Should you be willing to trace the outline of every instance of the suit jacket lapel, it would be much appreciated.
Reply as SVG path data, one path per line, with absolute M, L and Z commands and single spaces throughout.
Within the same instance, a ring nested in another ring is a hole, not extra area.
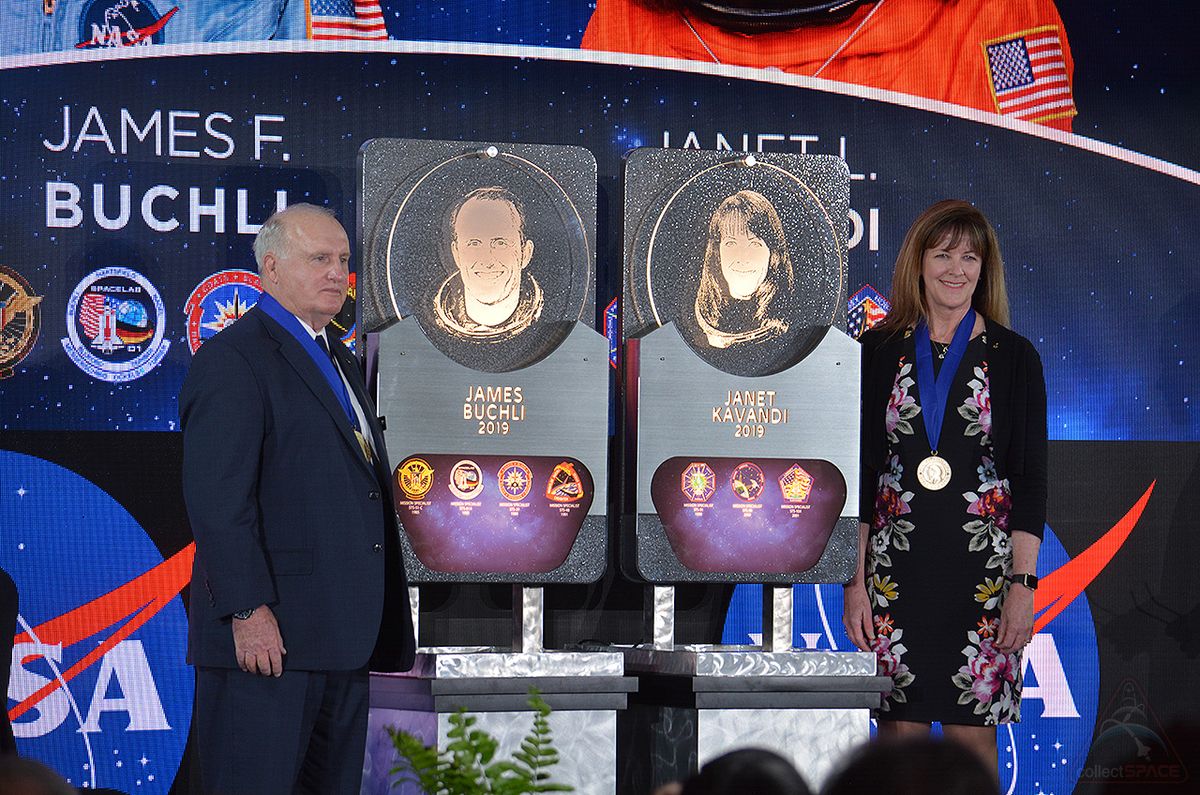
M 363 412 L 367 425 L 364 430 L 370 434 L 375 453 L 376 475 L 382 484 L 388 484 L 391 474 L 383 469 L 388 461 L 382 433 L 376 413 L 374 402 L 367 393 L 366 386 L 354 358 L 341 342 L 332 337 L 330 337 L 330 348 L 349 384 Z
M 331 416 L 344 440 L 353 452 L 354 456 L 368 471 L 372 471 L 363 455 L 362 450 L 355 436 L 353 427 L 340 403 L 314 361 L 299 343 L 291 334 L 263 312 L 260 316 L 267 331 L 277 341 L 281 353 L 312 393 Z

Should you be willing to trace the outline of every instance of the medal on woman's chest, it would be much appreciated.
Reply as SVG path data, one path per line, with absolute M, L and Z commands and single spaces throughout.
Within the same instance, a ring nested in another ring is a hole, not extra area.
M 950 482 L 952 471 L 950 464 L 938 454 L 938 445 L 950 389 L 956 372 L 967 347 L 975 321 L 975 312 L 968 308 L 966 315 L 960 320 L 951 343 L 945 353 L 943 362 L 935 379 L 929 329 L 924 321 L 918 323 L 915 334 L 917 379 L 924 425 L 931 453 L 919 463 L 917 469 L 917 480 L 922 487 L 930 491 L 940 490 Z
M 928 456 L 919 463 L 917 470 L 917 479 L 921 486 L 930 491 L 940 490 L 949 483 L 952 473 L 952 469 L 947 461 L 934 453 Z

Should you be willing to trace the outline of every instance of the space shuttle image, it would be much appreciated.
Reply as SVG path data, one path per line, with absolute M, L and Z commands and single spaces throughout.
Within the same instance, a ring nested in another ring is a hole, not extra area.
M 92 347 L 104 353 L 111 353 L 123 342 L 117 334 L 116 310 L 112 306 L 104 305 L 100 315 L 99 330 L 91 342 Z

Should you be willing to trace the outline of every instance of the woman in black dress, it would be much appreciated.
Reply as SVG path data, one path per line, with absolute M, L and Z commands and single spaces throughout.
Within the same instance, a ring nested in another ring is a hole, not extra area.
M 861 649 L 876 652 L 880 673 L 893 677 L 893 688 L 877 718 L 881 737 L 926 734 L 932 722 L 941 722 L 945 735 L 970 747 L 996 769 L 996 724 L 1019 722 L 1023 647 L 1031 640 L 1037 557 L 1046 515 L 1046 406 L 1041 361 L 1031 343 L 1011 331 L 1002 260 L 994 231 L 982 213 L 963 201 L 941 201 L 924 212 L 908 231 L 897 259 L 889 314 L 881 325 L 863 336 L 863 461 L 858 573 L 845 587 L 844 624 L 851 640 Z

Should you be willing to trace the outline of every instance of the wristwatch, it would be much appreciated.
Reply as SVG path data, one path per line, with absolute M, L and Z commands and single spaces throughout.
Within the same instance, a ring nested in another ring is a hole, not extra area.
M 1022 585 L 1035 592 L 1038 585 L 1038 576 L 1026 573 L 1024 574 L 1013 574 L 1008 577 L 1010 582 Z
M 256 608 L 250 608 L 232 613 L 232 617 L 235 619 L 244 621 L 251 617 Z

